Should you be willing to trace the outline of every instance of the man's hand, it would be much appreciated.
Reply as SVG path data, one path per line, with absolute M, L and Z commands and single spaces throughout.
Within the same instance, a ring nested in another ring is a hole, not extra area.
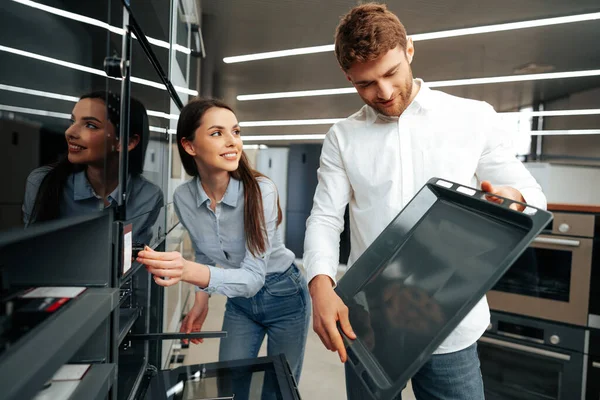
M 481 185 L 481 190 L 490 194 L 491 195 L 486 195 L 487 200 L 500 204 L 504 201 L 503 200 L 493 195 L 499 196 L 520 202 L 524 203 L 525 201 L 520 191 L 516 189 L 509 186 L 494 186 L 488 181 L 483 181 Z M 512 203 L 509 207 L 518 211 L 522 211 L 526 208 L 520 204 Z
M 353 340 L 356 338 L 349 321 L 348 314 L 348 308 L 334 291 L 331 279 L 325 275 L 319 275 L 312 279 L 309 285 L 309 290 L 312 298 L 313 310 L 313 328 L 327 349 L 331 351 L 338 351 L 341 362 L 345 362 L 347 358 L 346 350 L 343 341 L 336 324 L 339 321 L 342 330 L 346 336 Z
M 208 312 L 208 293 L 201 291 L 197 291 L 195 297 L 195 301 L 192 309 L 188 312 L 181 325 L 180 332 L 185 333 L 200 332 L 207 316 Z M 191 342 L 195 344 L 203 343 L 203 339 L 191 339 Z M 187 345 L 188 340 L 184 338 L 183 343 Z

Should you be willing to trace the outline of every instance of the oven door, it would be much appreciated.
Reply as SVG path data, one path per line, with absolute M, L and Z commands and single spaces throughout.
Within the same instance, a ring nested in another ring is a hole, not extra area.
M 501 339 L 486 335 L 479 339 L 478 348 L 485 391 L 485 400 L 572 400 L 581 398 L 583 361 L 583 354 L 562 349 L 558 351 L 552 348 L 547 349 L 526 343 Z
M 488 294 L 488 301 L 491 309 L 522 315 L 583 326 L 587 326 L 593 243 L 592 239 L 579 238 L 550 235 L 539 235 Z
M 600 356 L 590 356 L 587 366 L 586 393 L 585 400 L 600 400 Z

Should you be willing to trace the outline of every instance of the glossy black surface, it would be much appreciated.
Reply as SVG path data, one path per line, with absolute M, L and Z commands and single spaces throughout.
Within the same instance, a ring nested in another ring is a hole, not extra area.
M 572 262 L 573 255 L 571 251 L 537 248 L 529 247 L 495 286 L 493 290 L 565 302 L 569 302 Z
M 337 291 L 350 309 L 350 321 L 358 337 L 356 341 L 349 344 L 351 364 L 377 398 L 386 399 L 393 397 L 464 317 L 502 275 L 552 217 L 542 210 L 531 216 L 508 209 L 508 203 L 501 206 L 482 200 L 480 191 L 470 196 L 456 192 L 457 185 L 450 189 L 435 185 L 436 179 L 432 179 L 382 233 L 339 282 Z
M 253 359 L 225 362 L 221 362 L 181 367 L 168 371 L 162 371 L 151 381 L 146 400 L 190 400 L 213 399 L 258 400 L 288 400 L 300 399 L 294 380 L 286 360 L 283 355 L 272 357 L 264 357 Z

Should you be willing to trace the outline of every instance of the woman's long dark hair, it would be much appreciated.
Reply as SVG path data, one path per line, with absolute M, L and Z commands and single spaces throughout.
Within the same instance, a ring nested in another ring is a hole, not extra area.
M 37 193 L 31 220 L 34 222 L 51 220 L 59 217 L 61 197 L 67 180 L 71 174 L 84 170 L 87 166 L 69 163 L 67 155 L 63 155 L 56 163 L 50 165 L 51 169 L 44 178 Z M 143 104 L 135 99 L 131 98 L 130 107 L 130 136 L 136 134 L 140 136 L 140 141 L 136 147 L 129 152 L 128 170 L 131 175 L 137 175 L 142 174 L 145 154 L 149 139 L 149 125 L 147 112 Z M 119 136 L 120 110 L 120 96 L 111 92 L 103 91 L 97 91 L 81 96 L 79 100 L 88 99 L 97 99 L 103 101 L 107 107 L 107 119 L 114 126 L 115 134 Z M 126 149 L 126 144 L 121 148 Z
M 265 252 L 268 245 L 261 192 L 257 178 L 266 176 L 251 168 L 246 155 L 243 151 L 237 169 L 230 173 L 233 178 L 241 181 L 244 186 L 244 228 L 246 236 L 246 243 L 251 253 L 256 256 Z M 182 144 L 182 138 L 192 142 L 195 137 L 195 132 L 201 124 L 204 115 L 210 108 L 219 108 L 226 109 L 234 113 L 233 109 L 222 101 L 215 99 L 196 98 L 189 102 L 181 111 L 177 127 L 177 144 L 182 163 L 187 174 L 198 177 L 199 173 L 194 158 L 186 152 Z M 277 205 L 278 211 L 277 226 L 282 222 L 282 213 L 279 202 L 277 197 Z

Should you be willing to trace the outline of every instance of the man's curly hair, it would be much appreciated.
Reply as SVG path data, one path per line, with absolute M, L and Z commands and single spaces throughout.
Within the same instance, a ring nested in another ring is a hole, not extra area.
M 376 59 L 398 46 L 406 50 L 407 39 L 406 30 L 396 15 L 389 11 L 385 4 L 370 3 L 357 6 L 344 15 L 336 29 L 335 38 L 335 54 L 339 64 L 344 71 L 348 71 L 355 62 L 361 63 Z

